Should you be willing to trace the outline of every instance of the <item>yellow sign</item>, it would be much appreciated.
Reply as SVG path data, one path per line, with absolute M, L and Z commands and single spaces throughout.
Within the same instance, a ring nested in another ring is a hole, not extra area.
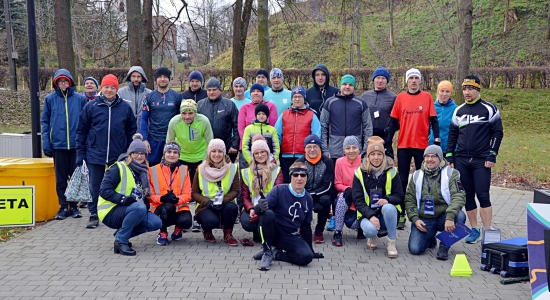
M 34 186 L 0 186 L 0 227 L 17 226 L 34 226 L 35 222 L 35 216 L 34 205 L 35 201 L 34 194 Z

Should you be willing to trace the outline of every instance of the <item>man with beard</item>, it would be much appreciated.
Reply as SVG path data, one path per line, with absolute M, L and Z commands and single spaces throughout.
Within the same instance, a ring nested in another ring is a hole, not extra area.
M 171 72 L 167 67 L 161 67 L 155 70 L 154 76 L 158 88 L 147 95 L 143 102 L 142 115 L 140 127 L 140 132 L 145 140 L 143 141 L 147 148 L 148 154 L 147 159 L 149 162 L 150 166 L 154 166 L 161 161 L 166 140 L 168 125 L 171 119 L 175 116 L 179 114 L 179 109 L 183 98 L 181 94 L 169 88 Z
M 136 119 L 136 123 L 138 131 L 139 132 L 140 121 L 142 112 L 141 107 L 142 103 L 146 96 L 151 90 L 145 87 L 148 81 L 144 71 L 142 67 L 138 66 L 132 66 L 128 72 L 126 78 L 127 86 L 120 89 L 117 94 L 123 100 L 129 104 Z

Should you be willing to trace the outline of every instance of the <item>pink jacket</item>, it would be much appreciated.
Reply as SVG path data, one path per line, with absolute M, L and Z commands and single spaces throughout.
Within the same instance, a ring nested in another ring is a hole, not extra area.
M 238 120 L 238 130 L 241 141 L 246 127 L 252 123 L 255 119 L 255 109 L 257 104 L 253 102 L 249 102 L 251 103 L 244 104 L 239 111 Z M 278 115 L 276 107 L 273 103 L 265 100 L 261 101 L 268 106 L 270 112 L 268 119 L 269 125 L 274 126 L 278 118 Z
M 346 156 L 337 159 L 335 167 L 335 187 L 338 192 L 344 192 L 346 188 L 351 187 L 353 182 L 354 176 L 354 171 L 359 167 L 361 163 L 361 159 L 360 154 L 355 160 L 355 161 L 351 163 Z

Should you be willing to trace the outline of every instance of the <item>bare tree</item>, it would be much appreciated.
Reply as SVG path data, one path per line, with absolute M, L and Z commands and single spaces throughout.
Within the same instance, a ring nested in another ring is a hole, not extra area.
M 388 0 L 389 18 L 390 24 L 389 37 L 390 45 L 393 47 L 397 46 L 396 45 L 394 34 L 393 22 L 394 20 L 393 11 L 394 13 L 394 0 Z
M 236 0 L 234 6 L 233 31 L 232 66 L 232 76 L 233 80 L 238 77 L 244 75 L 244 57 L 247 34 L 252 8 L 253 0 L 245 0 L 243 9 L 243 0 Z
M 140 5 L 136 5 L 135 0 L 126 0 L 126 7 L 127 29 L 128 48 L 129 52 L 130 60 L 131 65 L 136 66 L 143 66 L 142 55 L 142 43 L 143 33 L 144 33 L 142 24 L 143 24 L 142 16 L 141 7 Z
M 54 0 L 54 18 L 56 37 L 56 42 L 57 56 L 59 63 L 59 67 L 69 70 L 74 75 L 76 74 L 75 69 L 75 60 L 72 35 L 71 14 L 71 9 L 70 0 Z
M 271 63 L 270 50 L 269 27 L 269 11 L 268 7 L 269 1 L 267 0 L 258 0 L 257 14 L 258 16 L 258 43 L 260 63 L 260 67 L 265 69 L 270 70 L 272 66 Z
M 463 100 L 460 84 L 459 83 L 464 77 L 468 75 L 470 66 L 471 52 L 473 44 L 472 35 L 472 25 L 473 5 L 472 0 L 460 0 L 459 7 L 460 38 L 458 57 L 456 79 L 457 77 L 457 83 L 455 86 L 455 92 L 457 104 L 461 104 Z
M 548 11 L 547 30 L 546 39 L 550 40 L 550 0 L 548 2 Z
M 150 79 L 147 84 L 147 88 L 153 89 L 154 85 L 152 64 L 153 48 L 153 31 L 152 22 L 153 0 L 143 0 L 143 13 L 142 11 L 143 30 L 144 34 L 142 44 L 142 59 L 143 67 L 147 77 Z

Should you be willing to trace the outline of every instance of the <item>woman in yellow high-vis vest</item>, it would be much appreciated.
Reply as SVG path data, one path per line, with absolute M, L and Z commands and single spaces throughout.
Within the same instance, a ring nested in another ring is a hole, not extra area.
M 398 254 L 395 244 L 398 219 L 398 215 L 403 209 L 400 204 L 404 198 L 404 193 L 397 170 L 393 165 L 393 161 L 385 156 L 384 140 L 377 136 L 373 136 L 368 139 L 367 155 L 359 167 L 355 172 L 352 187 L 352 192 L 353 202 L 357 210 L 357 219 L 367 239 L 367 248 L 375 250 L 377 247 L 377 237 L 381 237 L 387 234 L 387 255 L 391 258 L 396 258 Z
M 148 198 L 151 193 L 149 186 L 148 173 L 148 165 L 146 159 L 147 148 L 143 142 L 141 134 L 135 134 L 134 138 L 127 151 L 127 157 L 122 161 L 118 161 L 109 168 L 106 173 L 100 187 L 98 205 L 98 217 L 105 225 L 113 229 L 118 229 L 115 233 L 114 249 L 114 253 L 130 256 L 136 255 L 136 251 L 132 249 L 132 245 L 129 241 L 130 238 L 149 231 L 157 231 L 162 225 L 162 221 L 158 216 L 148 211 L 149 202 Z
M 212 243 L 216 241 L 212 233 L 212 230 L 220 227 L 220 222 L 224 233 L 224 241 L 230 246 L 238 246 L 238 242 L 232 235 L 233 229 L 238 212 L 238 207 L 235 200 L 239 192 L 239 186 L 240 182 L 238 174 L 238 165 L 231 163 L 230 157 L 225 154 L 226 150 L 225 143 L 220 139 L 212 139 L 208 146 L 206 159 L 198 167 L 193 180 L 192 189 L 192 199 L 197 202 L 195 213 L 195 219 L 202 226 L 204 241 Z

